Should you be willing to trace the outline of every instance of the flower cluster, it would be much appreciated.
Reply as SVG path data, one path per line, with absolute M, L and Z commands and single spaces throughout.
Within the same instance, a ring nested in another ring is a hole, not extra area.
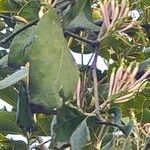
M 119 68 L 116 71 L 116 68 L 113 68 L 110 78 L 109 87 L 108 100 L 113 100 L 114 103 L 120 103 L 125 102 L 129 100 L 134 97 L 137 92 L 141 92 L 146 86 L 148 82 L 147 79 L 147 78 L 150 74 L 150 68 L 148 68 L 142 76 L 138 79 L 136 79 L 136 76 L 138 72 L 139 68 L 139 63 L 131 62 L 129 66 L 126 66 L 124 62 L 124 60 L 122 60 L 122 62 Z
M 99 2 L 100 9 L 103 19 L 104 22 L 107 30 L 109 30 L 113 28 L 115 26 L 116 22 L 117 22 L 123 19 L 128 16 L 129 12 L 129 4 L 128 0 L 122 0 L 120 5 L 117 0 L 112 0 L 110 1 L 106 0 L 102 1 L 104 2 Z M 135 21 L 130 21 L 129 23 L 125 23 L 122 27 L 121 25 L 121 29 L 119 29 L 119 32 L 122 32 L 137 25 L 137 22 Z

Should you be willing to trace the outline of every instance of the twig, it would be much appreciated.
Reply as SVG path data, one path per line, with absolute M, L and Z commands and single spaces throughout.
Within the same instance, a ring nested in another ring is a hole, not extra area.
M 20 20 L 14 17 L 12 17 L 5 15 L 0 14 L 0 18 L 8 19 L 14 21 L 19 22 L 21 22 L 26 23 L 22 20 Z
M 15 21 L 16 21 L 18 20 L 12 17 L 0 14 L 1 19 L 2 18 L 9 19 Z
M 26 25 L 12 34 L 5 38 L 0 41 L 0 44 L 3 44 L 7 42 L 20 33 L 33 25 L 35 25 L 39 20 L 40 19 L 36 19 L 36 20 Z
M 147 137 L 144 148 L 144 150 L 149 150 L 150 148 L 150 137 Z
M 114 123 L 108 122 L 104 121 L 106 122 L 102 121 L 104 122 L 100 121 L 98 123 L 102 125 L 112 126 L 116 127 L 120 130 L 127 136 L 127 134 L 123 127 L 119 125 Z
M 98 35 L 97 39 L 98 43 L 99 41 L 100 43 L 103 38 L 105 32 L 107 31 L 105 23 L 103 21 L 102 27 L 101 25 L 101 29 Z
M 99 111 L 100 110 L 99 103 L 98 87 L 98 84 L 96 70 L 96 66 L 98 54 L 98 51 L 100 47 L 100 43 L 102 38 L 103 37 L 106 30 L 106 27 L 104 22 L 103 22 L 100 32 L 96 41 L 99 43 L 95 46 L 95 57 L 92 64 L 92 71 L 94 86 L 94 96 L 96 101 L 95 104 L 95 109 L 96 109 L 95 111 L 97 115 L 98 115 L 101 120 L 102 120 L 102 118 Z
M 82 38 L 79 36 L 71 32 L 67 31 L 64 32 L 65 37 L 68 36 L 72 37 L 79 40 L 84 42 L 95 46 L 95 44 L 96 46 L 98 42 L 97 41 L 93 41 L 88 39 Z
M 96 110 L 95 111 L 96 113 L 99 117 L 101 120 L 101 116 L 99 114 L 100 109 L 99 104 L 98 88 L 98 83 L 97 79 L 96 66 L 98 54 L 97 53 L 98 49 L 97 51 L 98 47 L 96 45 L 95 51 L 95 55 L 92 65 L 92 73 L 94 85 L 93 86 L 94 90 L 95 104 L 95 108 Z
M 98 111 L 99 113 L 100 108 L 99 107 L 99 103 L 98 90 L 97 91 L 98 87 L 98 83 L 97 78 L 96 69 L 92 69 L 93 80 L 94 84 L 94 95 L 96 102 L 95 101 L 96 113 Z
M 52 138 L 44 142 L 42 140 L 40 137 L 37 137 L 37 139 L 39 143 L 39 144 L 30 148 L 29 150 L 31 150 L 39 147 L 43 150 L 48 150 L 48 148 L 44 145 L 47 143 L 51 141 L 52 139 Z

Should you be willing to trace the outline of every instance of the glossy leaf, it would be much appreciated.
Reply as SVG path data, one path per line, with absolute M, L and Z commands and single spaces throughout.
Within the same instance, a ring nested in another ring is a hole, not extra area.
M 119 125 L 121 124 L 121 116 L 122 118 L 121 110 L 117 107 L 112 107 L 112 108 L 108 110 L 108 112 L 111 116 L 113 114 L 114 119 L 113 117 L 114 120 L 114 124 L 115 123 Z
M 22 130 L 19 128 L 18 127 L 16 124 L 16 118 L 15 120 L 16 113 L 14 112 L 0 112 L 0 131 L 1 133 L 6 135 L 7 134 L 22 134 Z
M 143 106 L 144 102 L 146 101 L 146 97 L 141 94 L 137 94 L 134 99 L 132 99 L 129 101 L 123 104 L 120 104 L 119 107 L 123 110 L 122 112 L 122 116 L 127 117 L 131 115 L 130 112 L 131 107 L 133 110 L 134 108 L 134 111 L 135 115 L 139 122 L 141 120 L 143 116 L 142 115 L 143 110 L 146 109 L 146 106 Z
M 87 2 L 91 2 L 88 0 L 77 0 L 70 11 L 66 14 L 66 17 L 65 15 L 63 22 L 64 20 L 64 26 L 67 27 L 67 26 L 79 13 L 83 10 L 85 5 L 86 5 Z
M 106 149 L 110 149 L 112 147 L 114 138 L 113 133 L 107 133 L 104 137 L 102 141 L 102 147 L 101 145 L 102 149 L 102 150 Z
M 21 5 L 18 1 L 14 0 L 0 0 L 0 12 L 12 12 L 10 13 L 15 12 L 16 12 L 20 9 L 18 8 L 21 8 Z
M 73 133 L 70 139 L 71 146 L 72 150 L 81 150 L 84 145 L 86 142 L 91 140 L 90 135 L 90 131 L 88 126 L 87 125 L 87 121 L 86 123 L 87 117 L 86 119 L 81 122 L 81 123 Z
M 150 55 L 150 47 L 148 47 L 144 49 L 144 52 L 148 59 Z
M 144 72 L 146 70 L 150 63 L 150 58 L 147 59 L 140 63 L 139 70 L 138 72 Z
M 0 33 L 0 39 L 1 41 L 4 37 L 5 39 L 5 33 L 4 35 L 1 31 Z M 1 46 L 1 45 L 0 44 L 0 46 Z
M 137 115 L 137 118 L 140 118 L 141 122 L 144 123 L 149 123 L 150 119 L 149 118 L 150 113 L 150 109 L 146 108 L 145 108 L 142 113 Z
M 38 17 L 38 13 L 40 10 L 40 2 L 39 1 L 31 0 L 23 6 L 19 12 L 18 15 L 24 18 L 28 21 L 33 21 L 37 19 Z
M 88 35 L 87 35 L 89 39 L 96 39 L 97 35 L 95 32 L 99 32 L 100 31 L 100 27 L 94 24 L 92 19 L 91 8 L 90 1 L 88 0 L 87 1 L 82 9 L 78 15 L 71 21 L 67 27 L 67 30 L 76 34 L 79 34 L 81 30 L 82 31 L 87 31 Z M 80 42 L 74 40 L 74 42 L 73 40 L 70 47 L 72 51 L 79 53 L 81 53 L 81 46 Z M 92 46 L 89 44 L 85 44 L 83 53 L 85 54 L 88 53 L 92 53 L 94 50 L 93 46 Z
M 0 59 L 6 55 L 8 54 L 6 50 L 5 49 L 1 49 L 0 52 Z
M 70 139 L 71 134 L 73 133 L 76 128 L 85 117 L 84 114 L 81 113 L 77 110 L 68 106 L 64 106 L 58 110 L 57 121 L 57 122 L 54 126 L 53 128 L 54 132 L 56 135 L 56 140 L 63 142 L 68 142 Z
M 148 0 L 141 0 L 142 5 L 146 6 L 150 6 L 150 1 Z
M 7 67 L 8 63 L 8 54 L 6 55 L 0 59 L 0 68 L 2 68 Z
M 83 13 L 81 13 L 71 22 L 69 23 L 71 24 L 69 24 L 67 29 L 71 31 L 75 30 L 76 28 L 76 30 L 79 29 L 85 29 L 93 31 L 98 31 L 96 32 L 100 31 L 100 27 L 96 26 L 96 25 L 89 21 Z
M 5 139 L 4 140 L 0 142 L 3 146 L 3 149 L 12 150 L 12 149 L 16 150 L 20 150 L 20 148 L 23 150 L 27 150 L 27 146 L 28 147 L 26 143 L 24 141 L 18 140 L 12 141 L 14 140 Z
M 4 78 L 10 74 L 14 74 L 12 73 L 14 72 L 7 67 L 3 67 L 5 68 L 0 68 L 0 80 L 4 79 Z
M 26 77 L 27 77 L 29 70 L 29 68 L 27 67 L 23 67 L 25 68 L 22 68 L 18 71 L 17 71 L 14 73 L 10 75 L 4 79 L 0 81 L 0 90 L 3 89 L 4 89 L 16 83 Z
M 36 127 L 35 128 L 35 124 L 32 117 L 31 111 L 29 105 L 29 98 L 26 86 L 24 82 L 22 81 L 20 81 L 19 86 L 19 91 L 17 105 L 17 109 L 16 122 L 19 127 L 24 131 L 31 132 L 35 131 Z
M 18 96 L 18 92 L 12 87 L 8 87 L 8 88 L 1 90 L 0 91 L 0 99 L 4 100 L 6 102 L 14 107 L 16 107 L 17 100 Z
M 100 99 L 102 102 L 107 99 L 108 95 L 108 85 L 109 87 L 108 83 L 104 84 L 99 84 L 98 91 L 99 89 L 99 95 Z M 98 75 L 99 81 L 103 79 L 106 74 L 100 72 Z M 102 77 L 101 78 L 101 76 L 102 76 Z
M 5 29 L 5 23 L 4 22 L 0 20 L 0 31 L 4 29 Z
M 73 92 L 76 85 L 78 76 L 78 72 L 76 67 L 72 59 L 71 60 L 71 55 L 67 46 L 67 44 L 64 38 L 60 22 L 59 21 L 60 18 L 56 14 L 55 10 L 51 9 L 46 13 L 44 15 L 37 26 L 36 37 L 31 46 L 27 51 L 28 51 L 27 56 L 28 54 L 30 65 L 30 69 L 29 73 L 30 79 L 30 90 L 31 100 L 35 103 L 44 105 L 51 108 L 58 107 L 62 106 L 62 101 L 60 97 L 64 98 L 65 99 L 71 98 Z
M 6 43 L 0 43 L 0 47 L 7 48 L 9 48 L 10 42 L 10 41 Z M 4 39 L 4 37 L 5 39 L 7 35 L 1 32 L 0 33 L 0 40 Z
M 128 149 L 133 150 L 134 150 L 132 145 L 133 145 L 130 140 L 131 139 L 127 139 L 122 148 L 122 150 L 130 150 Z
M 31 27 L 25 30 L 16 36 L 15 37 L 12 42 L 10 46 L 10 51 L 8 61 L 8 65 L 11 67 L 15 68 L 19 68 L 23 65 L 24 65 L 27 60 L 26 59 L 24 55 L 27 48 L 32 42 L 34 38 L 35 34 L 35 31 L 36 27 L 34 26 Z M 26 25 L 22 24 L 17 24 L 15 27 L 14 32 L 20 29 Z
M 92 35 L 92 34 L 94 35 L 95 34 L 94 31 L 100 32 L 98 31 L 100 31 L 100 27 L 94 24 L 92 18 L 91 9 L 91 5 L 89 0 L 87 0 L 83 7 L 79 13 L 69 24 L 67 28 L 67 30 L 68 30 L 72 32 L 77 33 L 78 29 L 79 31 L 82 30 L 80 31 L 85 30 L 83 31 L 87 30 L 89 33 L 90 31 L 91 37 L 89 35 L 89 38 L 93 38 Z M 84 53 L 86 53 L 85 51 Z
M 108 142 L 105 146 L 103 146 L 101 150 L 111 150 L 112 146 L 113 146 L 113 142 L 112 141 Z
M 39 114 L 37 114 L 37 132 L 36 130 L 37 135 L 46 136 L 50 136 L 51 130 L 50 132 L 50 127 L 52 120 L 52 116 L 48 115 L 50 116 L 47 115 Z
M 132 120 L 130 120 L 127 125 L 125 125 L 124 129 L 126 132 L 126 134 L 127 136 L 131 134 L 132 130 L 133 130 L 134 124 Z

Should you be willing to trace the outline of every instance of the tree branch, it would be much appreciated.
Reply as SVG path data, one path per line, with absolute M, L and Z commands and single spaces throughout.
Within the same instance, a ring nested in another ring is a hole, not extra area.
M 100 43 L 101 39 L 103 36 L 105 32 L 106 28 L 104 23 L 103 23 L 99 34 L 97 40 L 95 40 L 99 43 L 95 46 L 95 57 L 92 64 L 92 73 L 94 85 L 94 96 L 96 101 L 95 104 L 95 109 L 96 109 L 95 111 L 98 116 L 99 116 L 100 120 L 102 120 L 102 118 L 100 114 L 99 100 L 98 89 L 98 84 L 96 70 L 96 65 L 97 61 L 98 53 L 100 47 Z
M 2 18 L 9 19 L 15 21 L 16 21 L 16 19 L 12 17 L 0 14 L 1 19 Z
M 117 124 L 105 121 L 99 121 L 99 124 L 103 125 L 112 126 L 116 127 L 121 131 L 127 136 L 127 134 L 123 127 Z
M 104 22 L 103 21 L 101 28 L 101 29 L 98 35 L 97 40 L 98 42 L 102 42 L 101 41 L 106 31 L 106 27 Z
M 37 137 L 37 139 L 39 143 L 38 145 L 33 146 L 28 150 L 36 149 L 34 148 L 39 148 L 40 146 L 41 150 L 50 150 L 44 145 L 47 143 L 51 141 L 53 139 L 50 139 L 44 142 L 43 141 L 40 137 Z
M 67 31 L 64 32 L 65 37 L 69 36 L 79 40 L 86 43 L 90 44 L 94 46 L 97 45 L 97 41 L 93 41 L 88 39 L 82 38 L 79 36 L 71 32 Z
M 102 119 L 99 113 L 100 109 L 99 105 L 99 101 L 98 88 L 98 83 L 96 69 L 96 65 L 98 56 L 97 52 L 98 50 L 98 46 L 96 46 L 95 49 L 95 55 L 92 65 L 92 73 L 94 85 L 93 86 L 94 90 L 95 104 L 95 111 L 97 115 L 98 115 L 100 120 L 102 120 Z
M 21 20 L 19 20 L 14 17 L 12 17 L 5 15 L 0 14 L 0 18 L 9 19 L 13 21 L 21 22 L 25 23 Z
M 36 19 L 36 20 L 26 25 L 12 34 L 5 38 L 0 41 L 0 44 L 3 44 L 7 42 L 20 33 L 33 25 L 35 25 L 39 20 L 40 19 Z

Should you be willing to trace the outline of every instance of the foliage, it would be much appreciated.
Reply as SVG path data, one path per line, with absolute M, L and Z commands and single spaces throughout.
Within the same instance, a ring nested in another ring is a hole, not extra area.
M 150 99 L 149 95 L 150 91 L 150 84 L 149 80 L 150 72 L 149 66 L 150 62 L 150 17 L 149 0 L 130 1 L 126 0 L 101 0 L 32 0 L 0 0 L 0 98 L 14 107 L 10 113 L 4 108 L 0 110 L 0 149 L 34 149 L 46 149 L 44 143 L 40 140 L 40 136 L 51 136 L 49 149 L 62 149 L 69 148 L 73 150 L 107 150 L 111 149 L 126 150 L 126 149 L 133 150 L 149 149 L 150 140 Z M 7 134 L 20 134 L 26 137 L 28 142 L 10 140 L 6 138 Z M 97 69 L 97 61 L 99 55 L 106 61 L 108 69 L 103 72 Z M 80 65 L 75 63 L 71 55 L 70 50 L 81 54 L 82 64 Z M 94 54 L 88 64 L 83 64 L 83 54 L 92 53 Z M 131 14 L 132 10 L 139 11 L 139 18 L 135 19 Z M 32 145 L 36 140 L 40 143 L 36 147 Z

